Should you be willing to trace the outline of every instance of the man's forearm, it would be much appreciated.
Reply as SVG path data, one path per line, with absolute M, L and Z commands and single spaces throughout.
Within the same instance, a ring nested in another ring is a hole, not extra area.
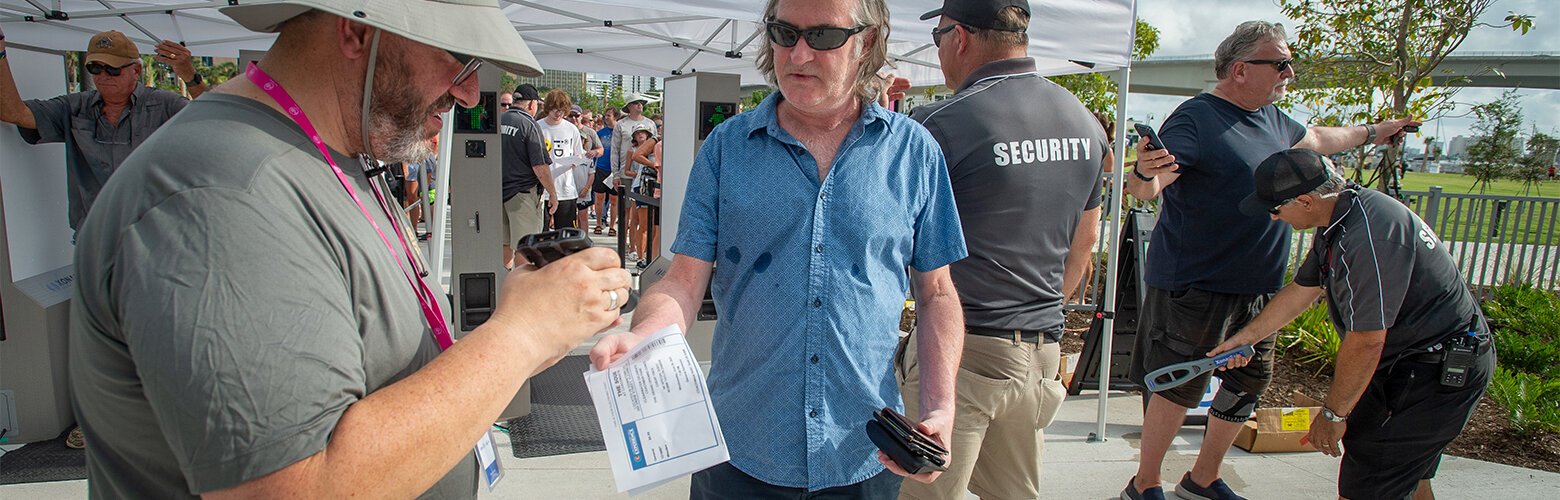
M 1309 287 L 1291 283 L 1282 289 L 1266 304 L 1258 315 L 1237 333 L 1235 337 L 1241 339 L 1241 343 L 1251 345 L 1266 338 L 1295 319 L 1314 304 L 1322 292 L 1321 287 Z
M 545 164 L 540 165 L 532 165 L 533 173 L 537 176 L 539 184 L 544 189 L 546 193 L 550 193 L 555 196 L 558 194 L 554 192 L 553 181 L 550 171 L 550 167 Z
M 1064 272 L 1062 294 L 1065 301 L 1077 293 L 1081 279 L 1086 274 L 1093 262 L 1093 249 L 1098 240 L 1098 234 L 1100 206 L 1083 212 L 1075 228 L 1069 252 L 1064 263 Z
M 1150 178 L 1154 180 L 1145 181 L 1137 177 L 1130 171 L 1125 174 L 1124 191 L 1135 198 L 1145 201 L 1156 199 L 1159 195 L 1162 189 L 1156 178 Z
M 663 278 L 644 292 L 635 311 L 630 331 L 641 336 L 646 336 L 669 325 L 676 325 L 686 334 L 702 302 L 714 264 L 682 255 L 673 254 L 672 266 Z
M 923 420 L 932 410 L 944 410 L 950 412 L 954 410 L 955 383 L 964 341 L 964 322 L 959 298 L 945 267 L 941 271 L 941 279 L 926 279 L 931 282 L 919 287 L 916 294 L 917 310 L 916 344 L 920 374 L 920 405 Z
M 1349 332 L 1341 342 L 1335 364 L 1334 378 L 1325 397 L 1326 407 L 1340 415 L 1348 415 L 1352 413 L 1355 406 L 1371 380 L 1379 363 L 1386 334 L 1385 330 L 1361 332 Z
M 1308 128 L 1309 136 L 1296 146 L 1314 150 L 1324 155 L 1336 154 L 1342 151 L 1363 145 L 1368 135 L 1366 126 L 1355 125 L 1343 127 L 1313 126 Z
M 437 357 L 426 366 L 402 380 L 372 393 L 350 406 L 341 417 L 324 450 L 256 481 L 263 491 L 246 490 L 250 483 L 222 492 L 244 496 L 295 496 L 306 491 L 309 496 L 336 498 L 358 495 L 369 498 L 408 497 L 423 493 L 461 460 L 467 460 L 474 445 L 535 370 L 549 361 L 547 346 L 534 346 L 527 340 L 540 337 L 530 322 L 490 321 Z
M 10 67 L 10 58 L 6 57 L 0 57 L 0 120 L 14 124 L 21 128 L 33 129 L 37 128 L 34 115 L 21 98 Z M 7 47 L 5 41 L 0 40 L 0 51 L 5 51 Z

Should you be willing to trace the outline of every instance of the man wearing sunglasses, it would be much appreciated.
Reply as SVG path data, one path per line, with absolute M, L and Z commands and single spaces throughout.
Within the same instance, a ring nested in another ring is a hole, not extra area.
M 1027 57 L 1030 5 L 1025 0 L 947 0 L 942 7 L 920 17 L 937 21 L 932 36 L 948 88 L 958 89 L 952 98 L 915 108 L 911 115 L 935 136 L 946 157 L 970 258 L 953 263 L 951 270 L 965 318 L 963 354 L 960 358 L 949 470 L 931 484 L 905 481 L 901 499 L 964 499 L 968 490 L 984 498 L 1039 498 L 1043 430 L 1059 409 L 1066 392 L 1059 377 L 1064 297 L 1077 286 L 1088 266 L 1099 223 L 1101 179 L 1109 142 L 1097 120 L 1071 93 L 1037 74 L 1034 60 Z M 916 375 L 917 352 L 907 349 L 899 364 L 907 409 L 913 405 L 922 383 Z
M 1407 118 L 1354 127 L 1303 126 L 1275 106 L 1296 76 L 1283 25 L 1253 20 L 1238 26 L 1217 48 L 1214 58 L 1217 83 L 1212 91 L 1190 98 L 1168 117 L 1158 131 L 1165 149 L 1149 149 L 1147 137 L 1138 142 L 1138 164 L 1127 180 L 1126 192 L 1144 200 L 1162 197 L 1160 217 L 1152 235 L 1146 262 L 1146 293 L 1130 375 L 1139 382 L 1149 372 L 1174 363 L 1203 358 L 1206 352 L 1247 324 L 1283 284 L 1292 232 L 1288 226 L 1272 219 L 1242 215 L 1236 205 L 1253 190 L 1252 173 L 1270 154 L 1297 146 L 1330 155 L 1350 148 L 1397 142 L 1404 126 L 1419 124 Z M 1222 385 L 1214 397 L 1197 462 L 1175 487 L 1181 498 L 1241 498 L 1219 478 L 1219 465 L 1271 379 L 1272 338 L 1256 344 L 1257 355 L 1249 365 L 1221 372 Z M 1167 450 L 1184 420 L 1186 409 L 1198 406 L 1210 375 L 1204 374 L 1193 382 L 1151 395 L 1144 415 L 1142 450 L 1137 474 L 1123 490 L 1122 499 L 1163 498 L 1160 473 Z
M 1325 157 L 1311 150 L 1293 149 L 1273 154 L 1255 170 L 1253 191 L 1239 206 L 1247 216 L 1273 218 L 1300 230 L 1316 228 L 1316 238 L 1294 278 L 1242 331 L 1209 352 L 1210 356 L 1269 337 L 1324 296 L 1333 323 L 1341 335 L 1334 375 L 1322 411 L 1313 418 L 1306 441 L 1317 450 L 1342 460 L 1338 476 L 1339 498 L 1433 498 L 1430 482 L 1437 470 L 1442 450 L 1462 431 L 1490 380 L 1496 356 L 1490 330 L 1454 259 L 1432 229 L 1400 200 L 1346 182 Z M 1229 366 L 1239 366 L 1247 360 L 1237 357 Z
M 886 469 L 863 428 L 879 409 L 903 407 L 891 360 L 899 344 L 898 323 L 906 292 L 913 288 L 917 300 L 921 393 L 914 419 L 921 432 L 946 445 L 953 425 L 953 383 L 963 336 L 958 300 L 947 266 L 966 254 L 942 153 L 924 127 L 875 103 L 884 83 L 877 73 L 887 61 L 888 9 L 884 0 L 770 0 L 762 13 L 767 25 L 758 60 L 759 69 L 778 90 L 755 109 L 730 118 L 714 129 L 693 162 L 669 272 L 643 295 L 631 332 L 606 337 L 591 352 L 593 364 L 603 366 L 658 329 L 673 324 L 687 331 L 709 286 L 720 315 L 715 331 L 709 386 L 717 413 L 740 424 L 723 426 L 731 461 L 694 474 L 690 495 L 696 499 L 825 497 L 895 499 L 903 478 Z M 921 473 L 914 479 L 931 482 L 938 473 Z
M 520 268 L 505 276 L 490 319 L 455 342 L 450 341 L 444 296 L 402 233 L 407 219 L 385 197 L 373 162 L 416 162 L 427 158 L 446 112 L 457 102 L 474 107 L 480 99 L 475 69 L 487 63 L 526 77 L 541 75 L 538 63 L 494 0 L 286 0 L 224 7 L 223 12 L 245 28 L 279 35 L 259 63 L 192 103 L 138 150 L 107 185 L 83 227 L 75 260 L 79 286 L 72 306 L 71 381 L 76 413 L 88 435 L 88 489 L 94 498 L 341 498 L 477 498 L 480 461 L 496 466 L 487 432 L 527 378 L 564 356 L 572 347 L 615 322 L 630 278 L 611 249 L 589 248 L 539 269 Z
M 44 99 L 21 100 L 9 62 L 0 60 L 0 120 L 16 125 L 23 139 L 30 144 L 65 142 L 70 228 L 79 230 L 82 222 L 103 186 L 129 154 L 190 101 L 177 93 L 151 88 L 141 83 L 142 68 L 141 55 L 135 43 L 116 30 L 96 34 L 89 40 L 84 60 L 95 89 Z M 158 60 L 172 65 L 178 75 L 187 82 L 192 97 L 206 90 L 194 68 L 189 50 L 176 43 L 164 40 L 156 46 Z M 5 59 L 4 34 L 0 31 L 0 59 Z

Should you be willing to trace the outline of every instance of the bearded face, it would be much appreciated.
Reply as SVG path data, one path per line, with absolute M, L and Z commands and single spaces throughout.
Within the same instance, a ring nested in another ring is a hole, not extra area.
M 379 59 L 370 106 L 370 132 L 371 150 L 378 159 L 388 162 L 417 163 L 427 160 L 434 152 L 432 141 L 442 123 L 438 115 L 452 108 L 457 99 L 446 90 L 431 102 L 426 102 L 415 83 L 415 74 L 402 51 L 385 51 Z

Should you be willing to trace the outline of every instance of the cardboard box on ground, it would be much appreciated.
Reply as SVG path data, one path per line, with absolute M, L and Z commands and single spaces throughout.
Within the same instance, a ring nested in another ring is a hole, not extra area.
M 1251 420 L 1247 421 L 1237 435 L 1234 445 L 1249 452 L 1256 453 L 1287 452 L 1312 452 L 1316 451 L 1308 444 L 1302 445 L 1299 440 L 1308 434 L 1310 424 L 1315 416 L 1319 414 L 1324 403 L 1297 391 L 1292 399 L 1302 407 L 1259 408 Z

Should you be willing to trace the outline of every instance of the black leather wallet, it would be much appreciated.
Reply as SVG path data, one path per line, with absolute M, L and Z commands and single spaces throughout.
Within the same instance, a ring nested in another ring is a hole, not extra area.
M 869 438 L 900 467 L 912 474 L 919 474 L 925 472 L 946 470 L 946 457 L 948 450 L 917 430 L 915 424 L 899 413 L 891 408 L 884 408 L 874 413 L 874 419 L 867 422 L 866 429 Z

